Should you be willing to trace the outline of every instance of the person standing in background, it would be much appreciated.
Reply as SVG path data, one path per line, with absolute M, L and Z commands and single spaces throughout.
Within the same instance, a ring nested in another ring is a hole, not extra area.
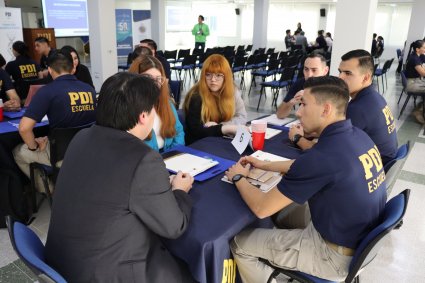
M 295 42 L 295 40 L 294 36 L 291 35 L 291 30 L 289 29 L 286 30 L 285 42 L 286 50 L 291 50 L 291 49 Z
M 203 52 L 205 49 L 206 37 L 209 36 L 209 26 L 203 23 L 204 19 L 203 15 L 199 15 L 198 20 L 198 24 L 195 25 L 192 30 L 192 35 L 196 36 L 195 37 L 195 49 L 202 49 Z
M 40 65 L 43 77 L 44 78 L 48 77 L 49 73 L 48 70 L 48 66 L 47 62 L 48 58 L 55 50 L 50 47 L 50 43 L 48 39 L 45 37 L 37 37 L 35 40 L 35 51 L 40 55 L 41 55 L 40 61 Z
M 302 32 L 303 31 L 301 25 L 300 21 L 297 25 L 297 28 L 295 32 L 293 33 L 298 32 Z
M 376 55 L 377 51 L 377 39 L 376 41 L 377 34 L 375 33 L 373 33 L 373 37 L 371 49 L 371 54 L 373 58 Z

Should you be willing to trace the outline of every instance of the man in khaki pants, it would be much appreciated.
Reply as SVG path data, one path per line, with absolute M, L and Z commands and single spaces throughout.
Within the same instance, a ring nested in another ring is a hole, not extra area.
M 13 152 L 15 160 L 20 169 L 29 177 L 30 173 L 29 164 L 33 162 L 50 165 L 50 150 L 48 138 L 44 137 L 35 138 L 33 130 L 37 122 L 40 122 L 46 114 L 49 121 L 50 129 L 75 127 L 93 123 L 95 119 L 96 99 L 96 92 L 91 86 L 78 80 L 75 76 L 71 75 L 73 68 L 72 56 L 58 51 L 48 57 L 48 70 L 54 81 L 41 88 L 33 98 L 31 102 L 19 124 L 19 132 L 24 142 L 16 147 Z M 37 176 L 36 183 L 38 190 L 41 190 L 41 179 Z
M 306 131 L 317 133 L 319 137 L 317 144 L 294 160 L 279 162 L 261 161 L 250 156 L 244 157 L 226 172 L 226 176 L 234 183 L 242 198 L 257 217 L 264 218 L 273 215 L 294 202 L 301 204 L 307 201 L 311 212 L 311 221 L 305 228 L 293 229 L 252 229 L 246 230 L 235 236 L 231 246 L 242 280 L 249 283 L 266 282 L 273 270 L 258 260 L 263 257 L 275 265 L 288 269 L 297 270 L 322 278 L 334 281 L 344 280 L 348 273 L 349 266 L 358 244 L 378 223 L 386 203 L 385 175 L 379 151 L 366 133 L 352 125 L 350 120 L 344 119 L 349 96 L 347 84 L 337 77 L 314 77 L 306 81 L 300 107 L 297 111 L 297 115 Z M 280 183 L 274 188 L 266 193 L 260 191 L 245 178 L 252 166 L 260 169 L 285 173 Z

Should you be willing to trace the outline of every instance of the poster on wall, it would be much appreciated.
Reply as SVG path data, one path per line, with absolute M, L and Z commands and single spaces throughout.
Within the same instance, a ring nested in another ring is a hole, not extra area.
M 133 10 L 133 46 L 135 46 L 139 44 L 141 40 L 145 39 L 149 38 L 148 39 L 152 38 L 151 33 L 151 11 L 149 10 Z
M 133 42 L 132 35 L 132 9 L 115 9 L 116 23 L 116 30 L 117 50 L 117 54 L 120 58 L 120 56 L 127 56 L 133 50 L 132 46 Z
M 9 8 L 1 7 L 0 10 L 0 52 L 3 56 L 7 62 L 15 59 L 15 58 L 12 52 L 12 46 L 15 41 L 19 40 L 23 40 L 22 24 L 21 15 L 21 8 Z

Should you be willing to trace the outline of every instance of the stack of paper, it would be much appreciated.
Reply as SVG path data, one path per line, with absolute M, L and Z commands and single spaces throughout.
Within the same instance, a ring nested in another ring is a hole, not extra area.
M 260 160 L 265 161 L 286 161 L 290 160 L 290 159 L 273 154 L 259 150 L 250 155 Z
M 267 192 L 277 185 L 281 180 L 282 176 L 279 172 L 275 172 L 263 170 L 258 168 L 251 168 L 251 169 L 247 178 L 248 181 L 263 192 Z M 264 161 L 286 161 L 290 159 L 273 154 L 265 152 L 259 150 L 259 151 L 254 152 L 251 156 Z M 225 175 L 221 180 L 226 182 L 231 183 Z
M 179 171 L 190 174 L 191 176 L 195 176 L 217 165 L 218 163 L 217 161 L 197 156 L 192 154 L 180 152 L 175 152 L 175 155 L 173 155 L 164 159 L 167 170 L 176 173 Z
M 271 128 L 267 128 L 266 130 L 265 137 L 266 140 L 271 138 L 277 135 L 283 131 Z M 252 134 L 252 128 L 250 125 L 249 129 Z
M 300 122 L 298 119 L 285 125 L 285 127 L 286 127 L 290 128 L 292 125 L 296 125 L 300 123 Z
M 272 125 L 281 126 L 285 125 L 295 120 L 295 118 L 289 118 L 279 119 L 276 114 L 273 114 L 269 116 L 257 120 L 263 120 L 267 121 L 267 123 Z

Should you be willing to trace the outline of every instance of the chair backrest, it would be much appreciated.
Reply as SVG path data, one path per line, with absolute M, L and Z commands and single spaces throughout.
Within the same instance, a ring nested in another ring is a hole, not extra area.
M 9 236 L 13 247 L 18 256 L 24 263 L 38 278 L 40 282 L 54 282 L 65 283 L 66 281 L 63 277 L 45 262 L 44 245 L 35 233 L 21 222 L 16 221 L 10 216 L 6 216 L 6 220 Z
M 171 92 L 173 95 L 174 99 L 176 103 L 176 109 L 178 109 L 180 104 L 181 96 L 181 89 L 182 81 L 178 80 L 176 81 L 170 80 L 169 83 Z
M 164 52 L 164 58 L 168 59 L 166 60 L 170 59 L 174 61 L 176 58 L 177 54 L 177 50 L 167 51 L 166 49 Z
M 284 68 L 281 74 L 280 80 L 281 82 L 286 81 L 291 81 L 293 80 L 296 68 L 297 67 L 286 67 L 288 68 Z
M 402 219 L 406 211 L 411 190 L 407 189 L 387 202 L 379 225 L 366 235 L 366 237 L 362 240 L 357 248 L 350 265 L 349 269 L 349 273 L 345 281 L 347 283 L 351 283 L 356 276 L 361 272 L 363 268 L 371 262 L 376 256 L 383 243 L 383 239 L 387 236 Z
M 401 160 L 407 157 L 408 154 L 410 149 L 410 141 L 407 141 L 407 143 L 402 145 L 398 148 L 397 153 L 394 159 L 389 161 L 386 165 L 385 163 L 384 170 L 386 174 L 389 170 L 396 162 Z
M 180 59 L 185 58 L 190 55 L 190 49 L 180 49 L 178 52 L 177 59 Z
M 48 138 L 50 143 L 50 157 L 51 165 L 53 169 L 53 180 L 55 183 L 60 167 L 57 166 L 57 162 L 61 161 L 64 157 L 67 149 L 71 141 L 76 134 L 82 129 L 90 127 L 93 124 L 82 125 L 82 126 L 66 128 L 53 128 L 50 133 Z

